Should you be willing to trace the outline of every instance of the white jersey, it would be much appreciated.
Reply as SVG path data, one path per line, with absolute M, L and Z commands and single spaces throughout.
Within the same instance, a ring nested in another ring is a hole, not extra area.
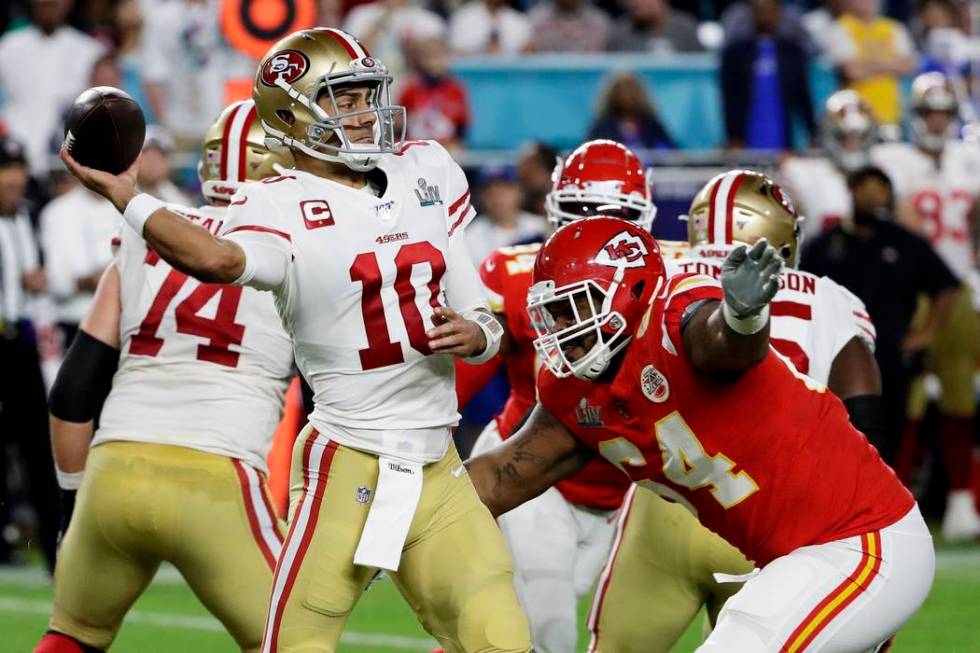
M 944 148 L 938 168 L 933 159 L 910 143 L 891 143 L 876 145 L 871 152 L 872 160 L 888 174 L 892 181 L 896 197 L 910 203 L 919 218 L 924 234 L 931 242 L 936 252 L 961 280 L 968 281 L 974 273 L 974 259 L 970 224 L 980 189 L 980 147 L 959 141 L 948 141 Z
M 813 237 L 843 221 L 849 219 L 852 212 L 852 202 L 845 176 L 828 157 L 790 157 L 781 164 L 780 174 L 790 194 L 797 204 L 800 215 L 804 217 L 801 228 L 806 237 Z
M 351 448 L 426 463 L 442 458 L 450 442 L 450 430 L 458 421 L 452 355 L 431 355 L 425 331 L 433 327 L 433 308 L 444 304 L 459 312 L 487 305 L 477 274 L 466 250 L 462 229 L 473 216 L 465 176 L 443 147 L 431 141 L 412 141 L 397 154 L 381 156 L 378 167 L 388 181 L 380 195 L 368 189 L 357 189 L 298 170 L 244 187 L 232 201 L 223 235 L 241 245 L 246 255 L 246 273 L 239 282 L 272 288 L 284 324 L 293 340 L 297 364 L 314 391 L 315 410 L 309 419 L 318 431 Z M 255 264 L 276 269 L 274 282 L 247 276 Z
M 824 385 L 828 382 L 833 361 L 846 344 L 857 335 L 874 349 L 875 330 L 862 301 L 840 285 L 826 277 L 821 277 L 796 269 L 784 268 L 781 274 L 780 287 L 770 305 L 770 341 L 776 350 L 791 361 L 798 370 Z M 720 280 L 723 259 L 734 246 L 710 246 L 691 250 L 688 257 L 666 260 L 668 275 L 694 273 L 707 275 Z
M 167 265 L 132 229 L 122 229 L 115 260 L 120 278 L 120 359 L 93 443 L 121 440 L 182 446 L 241 460 L 264 472 L 273 434 L 280 419 L 285 390 L 292 375 L 293 359 L 289 339 L 282 327 L 271 296 L 253 289 L 229 285 L 203 284 Z M 193 210 L 169 208 L 216 233 L 220 230 L 225 214 L 224 208 L 208 207 Z

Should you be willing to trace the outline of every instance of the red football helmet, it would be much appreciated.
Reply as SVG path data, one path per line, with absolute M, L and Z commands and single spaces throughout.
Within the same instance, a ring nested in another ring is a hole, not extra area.
M 649 230 L 656 214 L 656 207 L 652 201 L 649 177 L 638 157 L 627 147 L 615 141 L 599 139 L 587 142 L 579 146 L 563 163 L 559 162 L 552 175 L 553 187 L 546 200 L 549 221 L 558 226 L 583 218 L 603 215 L 628 219 Z
M 561 227 L 545 242 L 537 257 L 533 272 L 533 284 L 528 293 L 528 312 L 537 336 L 534 345 L 544 364 L 560 379 L 571 375 L 581 379 L 594 380 L 604 372 L 616 354 L 625 347 L 653 297 L 659 292 L 667 277 L 657 243 L 647 231 L 635 223 L 617 218 L 598 217 L 578 220 Z M 570 360 L 567 353 L 580 346 L 585 352 L 575 360 Z

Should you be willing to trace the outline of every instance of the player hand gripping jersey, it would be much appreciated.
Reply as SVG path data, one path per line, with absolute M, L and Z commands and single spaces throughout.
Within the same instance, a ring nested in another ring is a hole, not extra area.
M 611 542 L 617 511 L 630 481 L 605 460 L 595 459 L 577 474 L 556 484 L 551 490 L 497 519 L 513 557 L 518 595 L 528 617 L 535 649 L 547 653 L 576 651 L 578 600 L 591 589 Z M 612 215 L 629 219 L 648 230 L 656 211 L 643 165 L 628 148 L 610 140 L 594 140 L 581 145 L 553 172 L 553 188 L 546 200 L 549 221 L 556 226 L 592 215 Z M 472 456 L 491 449 L 512 433 L 536 403 L 534 333 L 525 307 L 532 271 L 540 243 L 502 248 L 492 253 L 480 267 L 481 278 L 488 291 L 491 305 L 510 334 L 501 350 L 512 390 L 501 413 L 486 427 L 475 444 Z M 587 425 L 595 418 L 583 407 L 575 419 Z
M 846 403 L 853 424 L 870 436 L 880 431 L 880 388 L 877 367 L 871 352 L 874 331 L 860 300 L 830 280 L 793 269 L 797 255 L 799 220 L 779 188 L 763 175 L 747 171 L 734 171 L 716 176 L 695 196 L 687 219 L 689 240 L 682 243 L 659 243 L 668 275 L 697 273 L 720 279 L 724 260 L 740 244 L 753 245 L 762 237 L 775 246 L 789 266 L 781 271 L 779 289 L 770 305 L 770 341 L 774 349 L 792 362 L 797 369 L 825 385 Z M 749 573 L 753 566 L 738 550 L 704 527 L 680 504 L 665 501 L 653 493 L 634 489 L 628 494 L 620 517 L 615 546 L 604 568 L 589 617 L 591 651 L 641 652 L 671 650 L 703 604 L 712 624 L 726 600 L 742 587 L 734 578 Z M 651 614 L 634 597 L 648 595 L 662 607 Z M 719 583 L 715 574 L 725 575 Z
M 779 254 L 764 242 L 734 251 L 724 262 L 721 286 L 708 277 L 679 275 L 667 282 L 657 247 L 648 234 L 623 221 L 599 217 L 563 227 L 541 248 L 528 307 L 539 336 L 535 343 L 546 366 L 539 379 L 540 403 L 525 426 L 502 446 L 468 463 L 477 488 L 494 513 L 504 512 L 581 467 L 595 453 L 616 464 L 636 482 L 688 506 L 704 525 L 726 539 L 762 567 L 725 606 L 701 651 L 866 650 L 883 641 L 913 614 L 928 593 L 934 566 L 933 542 L 912 498 L 848 419 L 842 402 L 769 349 L 768 305 L 778 288 Z M 601 426 L 585 428 L 574 423 L 569 410 L 583 400 L 601 413 Z
M 272 510 L 265 481 L 266 458 L 283 406 L 283 395 L 292 372 L 293 354 L 270 295 L 238 286 L 203 284 L 172 268 L 133 231 L 125 228 L 116 244 L 115 260 L 103 277 L 93 306 L 59 374 L 51 399 L 54 447 L 61 480 L 67 495 L 85 467 L 76 507 L 59 552 L 50 630 L 35 650 L 41 653 L 78 652 L 77 643 L 102 651 L 110 646 L 129 608 L 151 580 L 163 560 L 173 564 L 212 613 L 221 620 L 243 651 L 258 651 L 274 566 L 283 538 L 280 519 Z M 182 219 L 215 233 L 222 229 L 229 197 L 246 180 L 274 174 L 273 164 L 291 164 L 290 156 L 267 152 L 251 100 L 234 104 L 223 112 L 205 137 L 200 171 L 209 205 L 197 209 L 170 207 Z M 88 451 L 93 419 L 103 398 L 99 427 Z
M 277 567 L 263 642 L 263 651 L 334 650 L 349 613 L 379 567 L 393 571 L 392 578 L 428 630 L 447 651 L 529 651 L 527 624 L 517 604 L 506 547 L 493 520 L 478 498 L 451 442 L 450 429 L 457 423 L 452 354 L 479 363 L 496 354 L 502 329 L 487 311 L 477 273 L 470 262 L 462 231 L 474 214 L 463 172 L 440 145 L 429 141 L 401 142 L 394 125 L 404 122 L 404 109 L 390 105 L 388 70 L 347 33 L 328 27 L 296 32 L 273 46 L 257 70 L 253 91 L 259 119 L 268 136 L 293 152 L 297 169 L 244 189 L 233 198 L 222 238 L 188 227 L 132 190 L 124 175 L 112 178 L 67 162 L 82 180 L 127 208 L 127 220 L 165 258 L 201 279 L 218 279 L 272 291 L 299 367 L 314 391 L 315 410 L 294 448 L 290 527 Z

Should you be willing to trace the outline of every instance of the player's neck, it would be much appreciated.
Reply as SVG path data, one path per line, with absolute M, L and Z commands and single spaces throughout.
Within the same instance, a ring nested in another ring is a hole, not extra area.
M 321 160 L 311 157 L 299 152 L 294 152 L 295 163 L 296 169 L 357 189 L 362 189 L 368 184 L 366 172 L 353 170 L 342 163 Z

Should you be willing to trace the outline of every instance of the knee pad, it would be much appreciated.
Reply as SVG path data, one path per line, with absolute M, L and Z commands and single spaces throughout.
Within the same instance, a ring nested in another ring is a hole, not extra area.
M 99 649 L 85 644 L 67 635 L 53 631 L 48 631 L 42 638 L 34 650 L 34 653 L 104 653 L 103 649 Z

